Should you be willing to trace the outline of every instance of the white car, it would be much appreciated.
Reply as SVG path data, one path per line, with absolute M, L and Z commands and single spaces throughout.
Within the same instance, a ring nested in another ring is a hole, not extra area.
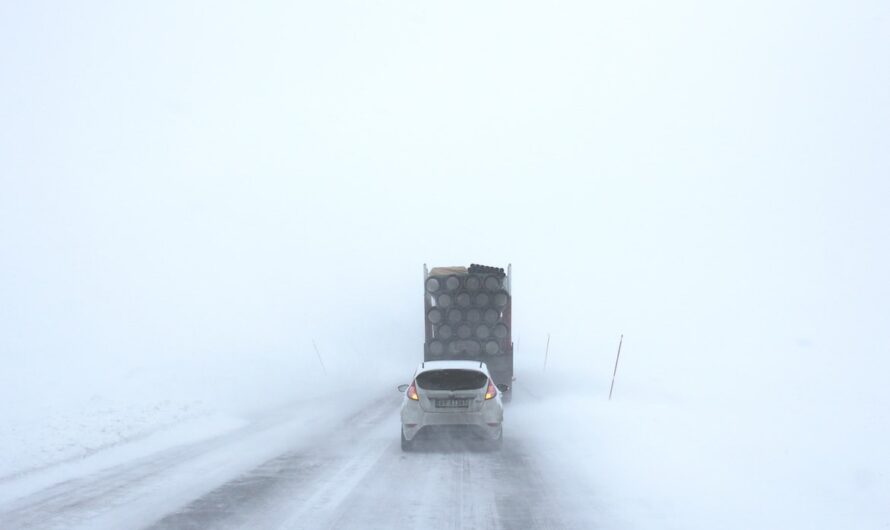
M 442 426 L 463 426 L 475 431 L 496 447 L 500 447 L 502 440 L 503 407 L 501 393 L 507 389 L 504 385 L 496 386 L 493 381 L 484 362 L 457 360 L 424 362 L 418 367 L 410 384 L 399 385 L 398 390 L 405 393 L 401 411 L 401 444 L 403 450 L 408 451 L 412 449 L 415 438 L 421 430 L 433 430 Z

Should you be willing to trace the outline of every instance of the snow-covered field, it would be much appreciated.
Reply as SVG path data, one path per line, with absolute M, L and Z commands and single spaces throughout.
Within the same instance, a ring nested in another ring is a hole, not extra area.
M 755 385 L 735 395 L 668 395 L 656 388 L 621 383 L 612 401 L 607 401 L 608 378 L 593 383 L 567 374 L 559 374 L 533 375 L 517 391 L 532 389 L 538 399 L 511 409 L 511 430 L 536 446 L 546 458 L 544 468 L 564 470 L 567 485 L 581 479 L 593 482 L 596 495 L 586 509 L 597 510 L 614 521 L 607 528 L 738 529 L 762 528 L 877 529 L 890 525 L 890 505 L 885 501 L 890 490 L 890 461 L 887 456 L 890 433 L 886 403 L 865 395 L 828 399 L 819 391 L 767 389 Z M 869 384 L 878 384 L 877 376 Z

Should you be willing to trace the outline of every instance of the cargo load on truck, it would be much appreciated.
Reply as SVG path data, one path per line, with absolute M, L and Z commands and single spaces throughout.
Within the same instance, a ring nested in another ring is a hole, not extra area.
M 472 360 L 485 362 L 496 384 L 512 386 L 513 370 L 511 267 L 501 268 L 475 264 L 468 267 L 459 266 L 424 268 L 424 292 L 425 330 L 424 361 L 443 360 Z

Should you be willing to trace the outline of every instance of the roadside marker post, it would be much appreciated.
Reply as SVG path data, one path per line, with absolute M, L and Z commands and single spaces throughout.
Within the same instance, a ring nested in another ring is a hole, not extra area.
M 546 371 L 549 353 L 550 336 L 549 332 L 547 336 L 547 341 L 545 351 L 544 367 L 543 371 Z
M 312 343 L 315 351 L 317 355 L 318 360 L 321 366 L 324 375 L 327 375 L 326 368 L 323 361 L 322 357 L 314 339 L 313 338 Z
M 611 400 L 614 387 L 615 378 L 617 373 L 618 361 L 619 363 L 621 349 L 623 342 L 623 333 L 620 338 L 616 359 L 613 371 L 613 375 L 610 387 L 609 398 L 607 399 Z

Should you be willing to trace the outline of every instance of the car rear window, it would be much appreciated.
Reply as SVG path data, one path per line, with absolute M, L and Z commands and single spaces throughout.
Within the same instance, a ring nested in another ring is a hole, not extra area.
M 481 388 L 486 384 L 488 377 L 483 373 L 471 370 L 453 369 L 446 369 L 442 370 L 434 370 L 423 372 L 416 377 L 417 385 L 426 390 L 468 390 Z

